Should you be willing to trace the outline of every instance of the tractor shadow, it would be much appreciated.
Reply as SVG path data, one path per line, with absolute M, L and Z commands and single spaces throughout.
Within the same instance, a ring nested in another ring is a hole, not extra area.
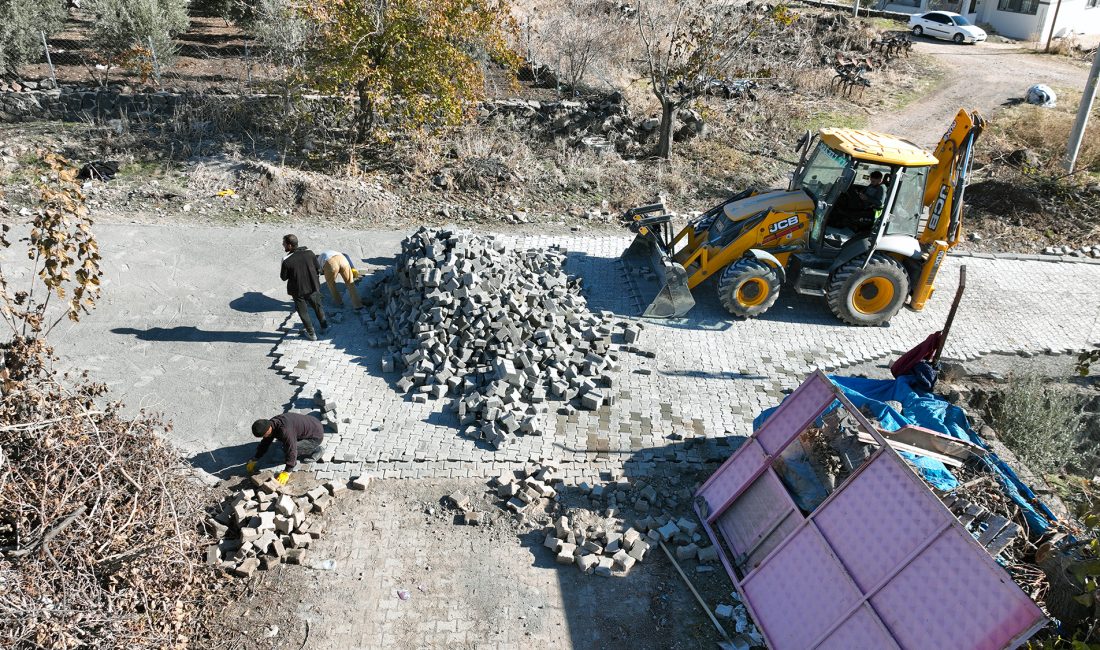
M 649 272 L 621 259 L 593 256 L 583 252 L 569 251 L 564 268 L 568 274 L 582 279 L 582 290 L 591 311 L 608 311 L 618 316 L 628 318 L 640 318 L 645 307 L 661 287 Z M 696 304 L 686 316 L 679 318 L 657 319 L 644 319 L 654 325 L 677 329 L 711 331 L 724 331 L 734 329 L 744 320 L 730 315 L 722 306 L 718 297 L 716 278 L 711 278 L 700 285 L 692 292 Z M 832 314 L 824 299 L 797 294 L 788 284 L 783 287 L 776 303 L 757 320 L 768 322 L 776 322 L 844 327 L 843 323 Z

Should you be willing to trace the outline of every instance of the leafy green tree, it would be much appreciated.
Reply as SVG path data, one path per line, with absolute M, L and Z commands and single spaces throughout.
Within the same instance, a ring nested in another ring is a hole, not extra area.
M 136 60 L 147 64 L 154 56 L 159 65 L 166 66 L 176 55 L 178 50 L 173 40 L 174 36 L 188 29 L 190 22 L 188 11 L 189 0 L 92 0 L 84 5 L 92 12 L 94 19 L 91 39 L 94 47 L 106 55 L 110 65 L 129 65 Z
M 313 23 L 317 36 L 308 64 L 313 82 L 323 90 L 339 92 L 353 89 L 358 99 L 358 135 L 361 140 L 374 133 L 381 119 L 387 121 L 391 128 L 413 129 L 431 125 L 455 125 L 470 115 L 474 104 L 484 93 L 484 62 L 489 59 L 514 69 L 519 61 L 509 45 L 515 26 L 506 0 L 315 0 L 303 4 L 303 14 Z
M 14 73 L 17 66 L 36 60 L 43 56 L 42 32 L 49 35 L 59 30 L 67 17 L 67 3 L 63 0 L 0 0 L 0 67 L 10 73 Z

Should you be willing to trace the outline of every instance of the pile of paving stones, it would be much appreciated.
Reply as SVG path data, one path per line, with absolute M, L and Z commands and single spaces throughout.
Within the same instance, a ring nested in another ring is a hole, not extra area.
M 615 331 L 610 312 L 592 313 L 581 293 L 580 280 L 568 277 L 562 268 L 567 254 L 561 249 L 531 250 L 512 248 L 499 238 L 446 229 L 422 228 L 404 240 L 396 264 L 373 285 L 365 301 L 378 319 L 388 324 L 389 350 L 382 358 L 382 372 L 403 372 L 396 386 L 416 403 L 453 395 L 450 407 L 456 411 L 468 436 L 483 439 L 498 449 L 520 435 L 542 435 L 548 399 L 575 400 L 580 408 L 593 409 L 614 402 L 613 374 L 620 367 L 611 346 Z M 637 338 L 638 330 L 624 332 L 628 343 Z
M 251 487 L 240 489 L 223 503 L 204 523 L 204 529 L 218 542 L 206 548 L 206 561 L 208 565 L 221 567 L 240 577 L 249 577 L 258 569 L 269 570 L 281 563 L 308 564 L 308 547 L 322 534 L 323 526 L 313 515 L 321 514 L 331 507 L 336 496 L 346 489 L 365 490 L 369 483 L 369 477 L 356 478 L 349 482 L 331 481 L 316 487 L 299 496 L 292 496 L 275 478 L 272 472 L 268 471 L 251 476 Z

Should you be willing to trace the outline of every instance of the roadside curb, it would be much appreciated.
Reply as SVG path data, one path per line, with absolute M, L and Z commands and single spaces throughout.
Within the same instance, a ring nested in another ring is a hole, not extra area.
M 1025 261 L 1039 261 L 1055 263 L 1067 263 L 1100 264 L 1100 258 L 1077 257 L 1070 255 L 1052 255 L 1009 253 L 992 253 L 961 251 L 952 251 L 948 254 L 953 257 L 969 257 L 981 259 Z

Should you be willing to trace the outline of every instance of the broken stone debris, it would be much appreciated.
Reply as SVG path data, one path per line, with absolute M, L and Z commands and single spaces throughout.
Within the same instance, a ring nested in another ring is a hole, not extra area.
M 402 372 L 396 386 L 416 403 L 451 396 L 449 407 L 457 413 L 466 434 L 500 448 L 521 435 L 542 436 L 551 399 L 574 402 L 582 408 L 593 409 L 615 402 L 613 375 L 620 367 L 611 341 L 619 326 L 611 324 L 611 313 L 593 314 L 588 308 L 578 279 L 571 279 L 562 269 L 567 254 L 559 248 L 529 250 L 513 248 L 497 237 L 471 234 L 454 230 L 422 228 L 404 240 L 396 264 L 379 278 L 365 298 L 377 321 L 388 329 L 389 351 L 382 356 L 382 372 Z
M 304 496 L 296 498 L 282 491 L 285 487 L 273 480 L 273 472 L 267 471 L 250 477 L 251 487 L 239 490 L 225 501 L 204 523 L 205 530 L 217 542 L 206 547 L 206 564 L 220 567 L 239 577 L 250 577 L 258 569 L 268 570 L 280 563 L 303 564 L 308 563 L 308 550 L 313 541 L 319 538 L 323 530 L 322 523 L 311 516 L 324 512 L 348 485 L 338 481 L 331 481 L 310 490 Z M 368 477 L 360 477 L 351 482 L 352 489 L 365 489 Z
M 624 479 L 605 485 L 588 486 L 585 482 L 575 487 L 603 515 L 601 524 L 584 525 L 578 513 L 562 514 L 556 497 L 564 487 L 560 478 L 556 477 L 552 466 L 532 464 L 520 472 L 507 472 L 489 482 L 489 488 L 522 523 L 537 518 L 549 511 L 553 514 L 544 532 L 543 545 L 554 554 L 555 562 L 565 565 L 574 564 L 582 573 L 606 576 L 624 576 L 639 562 L 643 562 L 660 540 L 673 545 L 680 560 L 697 560 L 700 564 L 717 561 L 717 551 L 699 531 L 699 523 L 685 517 L 675 518 L 667 514 L 648 515 L 628 525 L 621 515 L 619 503 L 646 503 L 657 509 L 662 502 L 662 497 L 654 487 L 641 480 L 631 482 Z M 456 502 L 455 494 L 449 500 Z

